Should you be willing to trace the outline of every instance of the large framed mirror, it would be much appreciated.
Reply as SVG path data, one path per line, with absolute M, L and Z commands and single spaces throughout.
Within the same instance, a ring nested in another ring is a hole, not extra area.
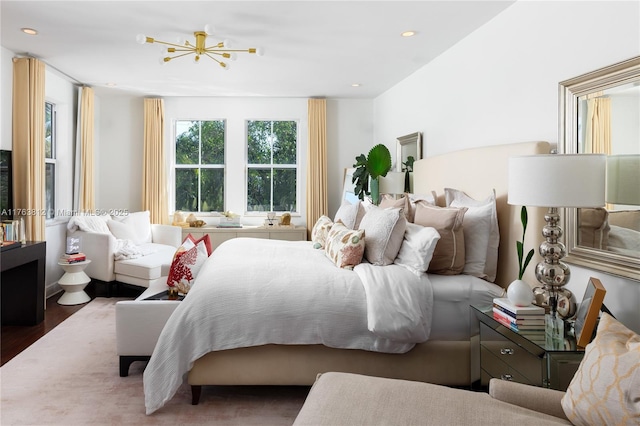
M 640 56 L 561 82 L 559 98 L 560 127 L 559 144 L 560 151 L 566 153 L 607 153 L 607 179 L 606 206 L 598 209 L 565 209 L 566 227 L 567 262 L 634 279 L 640 280 Z

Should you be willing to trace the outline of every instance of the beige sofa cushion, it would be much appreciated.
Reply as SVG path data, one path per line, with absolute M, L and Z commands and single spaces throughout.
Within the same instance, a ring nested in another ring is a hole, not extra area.
M 327 425 L 476 425 L 481 424 L 494 425 L 527 425 L 570 424 L 565 420 L 496 400 L 486 393 L 477 392 L 418 382 L 373 377 L 344 373 L 326 373 L 321 375 L 312 388 L 294 423 L 297 426 L 310 425 L 318 426 Z

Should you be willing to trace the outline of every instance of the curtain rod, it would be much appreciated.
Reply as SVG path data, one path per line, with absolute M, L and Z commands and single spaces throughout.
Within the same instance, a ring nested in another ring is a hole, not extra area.
M 62 71 L 41 58 L 38 57 L 27 52 L 23 54 L 15 54 L 17 55 L 26 57 L 30 57 L 38 60 L 42 62 L 48 67 L 52 69 L 58 73 L 64 76 L 73 82 L 74 82 L 78 85 L 82 86 L 86 86 L 86 84 L 80 81 L 74 77 Z

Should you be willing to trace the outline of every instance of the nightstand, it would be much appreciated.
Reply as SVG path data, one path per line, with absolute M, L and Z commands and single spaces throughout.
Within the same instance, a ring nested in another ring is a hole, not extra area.
M 533 339 L 503 325 L 493 318 L 492 306 L 470 306 L 470 312 L 472 331 L 471 336 L 471 363 L 472 381 L 475 388 L 486 389 L 491 378 L 496 378 L 565 391 L 584 356 L 584 350 L 576 348 L 575 339 L 570 337 L 559 343 L 545 342 L 543 338 Z

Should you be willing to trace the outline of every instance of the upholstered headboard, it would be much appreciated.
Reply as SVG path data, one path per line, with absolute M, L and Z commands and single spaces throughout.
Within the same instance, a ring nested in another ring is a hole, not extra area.
M 506 288 L 510 282 L 518 278 L 518 261 L 515 242 L 522 238 L 522 226 L 520 220 L 520 206 L 507 205 L 507 174 L 509 157 L 517 155 L 549 154 L 551 148 L 549 142 L 527 142 L 470 149 L 448 153 L 419 160 L 414 165 L 414 194 L 425 194 L 435 190 L 439 198 L 438 204 L 444 207 L 444 188 L 452 188 L 461 190 L 471 197 L 480 200 L 489 196 L 492 189 L 496 190 L 498 219 L 500 232 L 500 239 L 498 269 L 496 284 Z M 525 252 L 532 248 L 537 252 L 525 274 L 525 280 L 532 284 L 536 283 L 534 272 L 535 265 L 539 260 L 538 247 L 542 239 L 541 231 L 545 223 L 544 218 L 545 208 L 528 208 L 529 221 L 525 244 Z

